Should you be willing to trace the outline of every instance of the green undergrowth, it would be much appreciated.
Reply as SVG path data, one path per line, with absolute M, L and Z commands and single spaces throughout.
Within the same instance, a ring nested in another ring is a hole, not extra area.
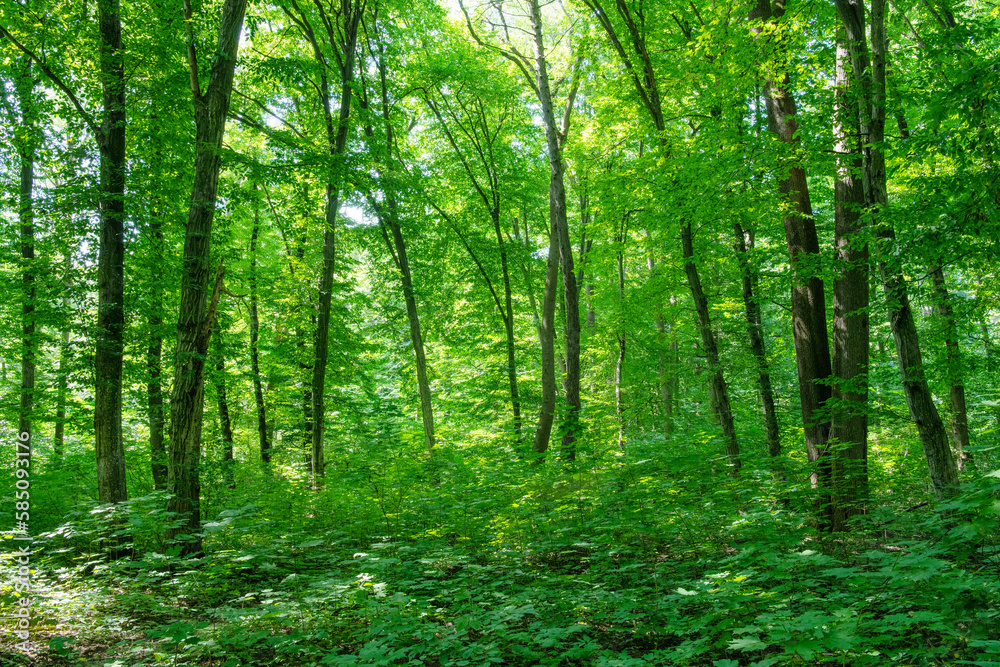
M 746 466 L 739 481 L 725 476 L 724 465 L 651 444 L 632 443 L 630 453 L 583 468 L 555 463 L 534 467 L 513 459 L 505 466 L 475 469 L 458 454 L 442 455 L 433 467 L 402 455 L 344 467 L 320 490 L 277 469 L 206 503 L 205 558 L 182 561 L 162 539 L 168 517 L 160 494 L 134 499 L 116 518 L 98 506 L 82 509 L 37 542 L 34 575 L 36 621 L 29 660 L 4 639 L 2 659 L 12 664 L 221 666 L 258 665 L 663 665 L 724 667 L 786 665 L 1000 665 L 1000 476 L 980 474 L 951 502 L 913 509 L 886 507 L 865 517 L 851 534 L 818 533 L 808 512 L 806 489 L 775 483 L 764 462 Z M 136 557 L 108 564 L 99 551 L 112 529 L 132 538 Z M 12 603 L 11 586 L 4 584 L 4 604 Z

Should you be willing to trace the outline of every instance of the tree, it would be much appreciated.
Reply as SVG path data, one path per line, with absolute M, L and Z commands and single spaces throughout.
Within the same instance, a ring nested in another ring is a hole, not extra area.
M 316 4 L 318 21 L 328 38 L 325 44 L 317 36 L 315 21 L 294 0 L 281 8 L 308 42 L 315 57 L 319 81 L 318 87 L 325 125 L 327 148 L 330 160 L 326 185 L 326 198 L 322 269 L 319 280 L 319 301 L 315 334 L 311 389 L 312 442 L 311 471 L 316 478 L 324 475 L 325 384 L 328 357 L 333 281 L 336 253 L 336 225 L 344 176 L 343 161 L 348 138 L 358 30 L 366 5 L 365 0 L 341 0 L 336 4 Z M 334 119 L 328 70 L 336 70 L 340 84 L 339 115 Z
M 207 87 L 202 93 L 196 47 L 193 34 L 191 4 L 186 0 L 184 9 L 187 29 L 187 54 L 196 128 L 196 151 L 193 188 L 186 225 L 174 371 L 174 382 L 170 406 L 171 413 L 168 487 L 172 494 L 167 508 L 183 518 L 182 524 L 167 531 L 167 539 L 182 541 L 183 554 L 201 553 L 200 477 L 201 437 L 204 395 L 204 367 L 209 342 L 214 325 L 224 272 L 222 261 L 218 265 L 213 286 L 209 292 L 209 277 L 211 269 L 211 232 L 215 211 L 221 162 L 220 153 L 232 91 L 239 40 L 248 0 L 225 0 L 222 10 L 216 50 L 213 58 Z

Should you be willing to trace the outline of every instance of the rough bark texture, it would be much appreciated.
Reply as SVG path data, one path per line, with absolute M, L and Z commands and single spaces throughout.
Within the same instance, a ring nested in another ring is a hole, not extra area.
M 836 380 L 833 389 L 834 407 L 831 426 L 833 511 L 831 529 L 835 531 L 847 530 L 849 519 L 864 512 L 868 489 L 867 456 L 868 419 L 867 415 L 869 348 L 869 287 L 868 282 L 869 248 L 863 237 L 865 227 L 863 187 L 860 176 L 863 168 L 858 134 L 859 128 L 857 107 L 854 103 L 848 51 L 842 37 L 838 35 L 834 126 L 835 150 L 837 154 L 837 177 L 834 190 L 836 269 L 834 282 L 832 371 Z
M 758 388 L 763 408 L 768 453 L 773 459 L 781 454 L 780 433 L 764 339 L 764 334 L 760 308 L 756 295 L 759 279 L 759 272 L 750 264 L 749 252 L 753 247 L 753 235 L 749 233 L 738 223 L 734 223 L 735 249 L 741 272 L 743 300 L 751 351 L 755 360 L 758 376 Z
M 785 234 L 793 276 L 791 299 L 793 330 L 802 418 L 808 458 L 815 466 L 811 479 L 813 486 L 822 488 L 818 503 L 825 523 L 829 524 L 829 498 L 830 466 L 827 452 L 830 424 L 826 409 L 831 392 L 828 380 L 831 374 L 831 362 L 826 321 L 826 306 L 823 281 L 820 276 L 819 245 L 804 168 L 794 158 L 779 178 L 779 189 L 783 201 Z M 790 79 L 779 66 L 777 74 L 770 74 L 764 86 L 769 129 L 793 154 L 799 146 L 796 106 L 789 87 Z M 783 4 L 779 4 L 772 10 L 769 0 L 760 0 L 750 15 L 751 20 L 766 21 L 779 18 L 783 13 Z
M 957 455 L 957 468 L 962 471 L 966 460 L 966 452 L 970 446 L 964 379 L 954 311 L 950 302 L 943 271 L 940 266 L 934 266 L 931 270 L 935 296 L 935 307 L 944 327 L 946 352 L 946 374 L 949 387 L 949 397 L 951 417 L 950 432 Z
M 260 221 L 259 212 L 256 207 L 256 199 L 257 185 L 254 183 L 254 221 L 251 235 L 250 252 L 250 306 L 251 368 L 253 379 L 261 462 L 267 463 L 270 461 L 271 447 L 268 435 L 265 404 L 259 359 L 259 328 L 257 270 L 257 244 L 260 227 Z
M 196 152 L 193 185 L 185 236 L 174 373 L 174 383 L 170 404 L 171 422 L 170 426 L 168 490 L 173 494 L 167 508 L 184 520 L 179 527 L 168 529 L 166 539 L 175 541 L 182 535 L 190 536 L 181 541 L 182 553 L 201 553 L 200 477 L 201 439 L 204 396 L 204 365 L 222 282 L 222 263 L 216 272 L 215 286 L 210 291 L 211 232 L 216 203 L 221 157 L 220 152 L 231 95 L 239 41 L 247 0 L 226 0 L 222 12 L 217 49 L 214 55 L 208 87 L 203 95 L 200 91 L 193 41 L 189 41 L 189 58 L 196 127 Z
M 579 390 L 580 380 L 580 338 L 579 293 L 577 288 L 572 245 L 570 239 L 567 214 L 560 128 L 556 123 L 545 55 L 541 11 L 537 0 L 528 0 L 530 19 L 535 51 L 535 71 L 537 92 L 545 128 L 547 152 L 550 168 L 549 198 L 551 227 L 556 235 L 563 283 L 566 314 L 566 375 L 564 383 L 567 410 L 561 447 L 561 458 L 572 460 L 576 455 L 575 443 L 579 430 L 579 412 L 581 407 Z M 546 288 L 550 285 L 547 279 Z
M 122 431 L 122 377 L 124 322 L 124 246 L 126 121 L 125 90 L 120 4 L 118 0 L 99 0 L 100 62 L 103 102 L 103 120 L 98 139 L 100 150 L 100 224 L 98 258 L 98 298 L 95 361 L 95 442 L 99 502 L 117 503 L 127 499 L 125 458 Z

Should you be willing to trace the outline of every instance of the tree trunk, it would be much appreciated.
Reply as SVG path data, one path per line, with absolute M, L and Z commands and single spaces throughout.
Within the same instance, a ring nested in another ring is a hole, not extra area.
M 514 332 L 514 317 L 512 301 L 512 291 L 508 263 L 507 249 L 501 231 L 499 209 L 494 209 L 493 222 L 501 259 L 501 265 L 504 287 L 504 306 L 506 313 L 504 320 L 506 342 L 508 379 L 511 398 L 515 441 L 519 446 L 522 438 L 522 424 L 520 400 L 517 379 L 517 373 Z
M 300 29 L 313 48 L 314 56 L 320 68 L 320 95 L 324 113 L 328 152 L 337 167 L 331 172 L 326 185 L 326 202 L 322 268 L 318 287 L 319 301 L 315 331 L 311 389 L 312 407 L 312 428 L 311 471 L 315 479 L 324 477 L 325 393 L 325 378 L 329 352 L 329 332 L 331 317 L 333 278 L 335 263 L 336 223 L 340 205 L 341 186 L 343 175 L 340 164 L 346 151 L 352 95 L 357 34 L 364 4 L 358 0 L 345 0 L 338 13 L 336 30 L 341 34 L 339 39 L 335 37 L 329 17 L 323 15 L 325 27 L 340 73 L 340 106 L 338 118 L 334 120 L 331 105 L 331 95 L 327 75 L 328 61 L 320 46 L 311 22 L 294 1 L 292 5 L 297 15 L 287 8 L 282 8 Z
M 216 203 L 221 157 L 220 152 L 231 95 L 239 41 L 247 0 L 226 0 L 222 12 L 217 51 L 213 59 L 209 83 L 205 93 L 201 94 L 193 36 L 188 30 L 188 53 L 196 126 L 196 151 L 194 181 L 186 227 L 174 373 L 174 383 L 170 404 L 171 422 L 170 427 L 168 488 L 173 494 L 167 508 L 183 519 L 181 526 L 168 529 L 166 539 L 181 541 L 184 555 L 201 553 L 200 475 L 201 441 L 204 394 L 204 365 L 222 284 L 223 268 L 220 261 L 213 290 L 209 291 L 211 251 L 211 232 Z M 191 13 L 190 4 L 185 2 L 185 18 L 190 27 Z
M 863 236 L 866 225 L 863 217 L 864 193 L 860 177 L 862 162 L 858 138 L 859 126 L 857 108 L 851 101 L 852 79 L 849 75 L 848 51 L 842 36 L 838 35 L 837 49 L 834 130 L 834 150 L 837 155 L 837 178 L 834 191 L 836 268 L 834 283 L 832 371 L 836 380 L 832 389 L 833 405 L 830 439 L 832 443 L 832 492 L 834 497 L 831 530 L 847 531 L 850 518 L 864 512 L 868 491 L 867 454 L 868 419 L 867 415 L 869 350 L 869 291 L 868 278 L 869 250 Z
M 555 348 L 555 339 L 554 324 L 556 305 L 556 294 L 559 268 L 558 241 L 553 219 L 550 214 L 549 235 L 549 246 L 546 266 L 545 287 L 543 294 L 541 319 L 537 328 L 541 354 L 542 397 L 533 446 L 533 451 L 537 457 L 534 462 L 539 465 L 543 460 L 543 455 L 548 449 L 556 405 Z
M 33 186 L 34 182 L 34 163 L 38 144 L 35 124 L 37 113 L 33 97 L 35 85 L 31 59 L 25 56 L 20 59 L 24 65 L 15 74 L 15 85 L 20 117 L 20 128 L 24 134 L 15 131 L 15 142 L 20 164 L 18 209 L 21 263 L 21 326 L 22 330 L 21 373 L 18 436 L 27 449 L 27 456 L 19 455 L 26 450 L 17 447 L 19 466 L 22 459 L 30 469 L 33 446 L 32 437 L 37 342 L 36 333 L 36 278 Z
M 759 282 L 759 274 L 750 262 L 749 251 L 753 249 L 754 240 L 752 233 L 748 233 L 739 222 L 734 223 L 735 249 L 741 272 L 744 307 L 751 350 L 757 367 L 759 391 L 763 408 L 768 453 L 773 460 L 781 454 L 780 434 L 764 340 L 764 334 L 761 313 L 756 294 Z
M 263 388 L 259 360 L 259 327 L 257 281 L 257 243 L 260 227 L 260 220 L 256 196 L 258 188 L 255 182 L 253 186 L 254 196 L 254 218 L 250 246 L 250 308 L 251 368 L 253 379 L 256 409 L 260 456 L 262 462 L 266 463 L 270 462 L 271 452 L 271 446 L 269 442 Z
M 425 352 L 405 242 L 400 224 L 396 185 L 392 181 L 393 168 L 392 155 L 395 148 L 395 140 L 390 114 L 387 74 L 384 61 L 383 44 L 379 41 L 376 59 L 380 83 L 381 111 L 385 142 L 384 146 L 378 148 L 373 140 L 374 132 L 370 126 L 366 127 L 370 151 L 380 173 L 381 182 L 385 197 L 385 205 L 380 204 L 376 199 L 371 198 L 381 226 L 384 239 L 400 273 L 412 344 L 414 352 L 425 448 L 428 458 L 432 457 L 435 444 L 434 423 Z
M 229 410 L 225 372 L 225 353 L 222 338 L 222 333 L 220 328 L 216 325 L 215 340 L 217 359 L 215 367 L 215 381 L 220 427 L 223 444 L 223 458 L 224 472 L 227 488 L 235 488 L 235 479 L 233 475 L 234 447 L 234 439 Z
M 958 473 L 956 462 L 951 453 L 945 428 L 936 407 L 925 376 L 917 331 L 901 266 L 894 264 L 900 256 L 892 224 L 878 224 L 875 231 L 881 245 L 878 263 L 883 284 L 890 324 L 896 346 L 904 392 L 910 414 L 918 429 L 936 495 L 941 498 L 951 495 L 958 487 Z M 859 114 L 863 152 L 862 176 L 867 212 L 875 218 L 888 204 L 885 157 L 881 146 L 885 138 L 885 52 L 887 44 L 885 29 L 885 0 L 876 0 L 872 3 L 870 32 L 871 48 L 870 61 L 864 28 L 865 14 L 862 5 L 846 0 L 836 0 L 836 6 L 847 33 L 852 69 L 860 79 Z
M 546 143 L 550 169 L 549 197 L 551 226 L 556 236 L 563 282 L 566 313 L 566 374 L 565 385 L 567 411 L 561 447 L 561 458 L 572 460 L 576 457 L 575 443 L 580 429 L 579 414 L 581 405 L 579 392 L 580 374 L 579 366 L 580 342 L 579 295 L 577 288 L 572 246 L 569 235 L 564 178 L 564 166 L 561 153 L 560 131 L 555 119 L 544 48 L 542 19 L 538 0 L 528 0 L 535 52 L 536 86 L 546 133 Z M 550 285 L 547 279 L 546 288 Z
M 56 466 L 61 466 L 64 458 L 65 448 L 65 427 L 67 419 L 66 409 L 70 355 L 70 343 L 71 337 L 69 317 L 71 310 L 70 299 L 64 292 L 62 299 L 63 314 L 68 318 L 62 327 L 60 351 L 57 374 L 56 412 L 53 445 L 53 452 Z M 65 258 L 65 272 L 63 280 L 63 290 L 68 289 L 72 258 L 71 252 L 67 251 Z
M 126 121 L 123 52 L 119 0 L 99 0 L 98 5 L 100 33 L 100 63 L 104 114 L 99 138 L 101 194 L 100 199 L 100 233 L 98 255 L 98 304 L 95 359 L 96 382 L 95 393 L 95 442 L 99 502 L 117 503 L 127 499 L 125 458 L 122 428 L 122 378 L 124 322 L 124 248 Z
M 967 458 L 967 451 L 970 444 L 964 380 L 955 317 L 949 298 L 942 269 L 938 264 L 931 268 L 937 311 L 945 327 L 946 361 L 946 375 L 950 388 L 949 393 L 951 413 L 951 435 L 957 455 L 957 468 L 960 472 L 964 468 Z
M 829 487 L 831 470 L 827 450 L 830 427 L 829 419 L 825 412 L 831 391 L 828 381 L 831 374 L 831 362 L 826 321 L 826 306 L 823 281 L 820 275 L 820 251 L 804 168 L 797 162 L 788 167 L 787 176 L 779 180 L 779 189 L 783 201 L 785 234 L 793 276 L 791 299 L 793 332 L 802 416 L 808 459 L 816 467 L 810 476 L 813 487 L 820 489 L 819 505 L 823 523 L 828 526 L 831 521 Z M 769 77 L 764 84 L 769 129 L 792 153 L 800 145 L 795 103 L 789 88 L 790 80 L 786 72 L 779 78 Z M 783 4 L 778 4 L 773 12 L 769 0 L 760 0 L 749 16 L 751 21 L 758 19 L 766 21 L 780 17 L 784 13 Z
M 162 327 L 164 321 L 163 302 L 163 282 L 154 268 L 150 312 L 148 317 L 149 333 L 149 341 L 146 358 L 148 371 L 147 394 L 147 411 L 149 424 L 151 469 L 155 490 L 163 490 L 167 488 L 168 475 L 167 454 L 164 439 L 164 418 L 162 376 L 162 346 L 163 342 Z M 150 239 L 153 249 L 153 260 L 158 268 L 165 259 L 163 248 L 162 216 L 159 210 L 153 211 L 150 227 Z
M 621 229 L 617 240 L 619 247 L 616 260 L 617 260 L 619 309 L 619 317 L 618 330 L 616 334 L 618 345 L 618 353 L 615 368 L 615 394 L 616 414 L 618 422 L 618 450 L 625 450 L 625 427 L 624 408 L 622 398 L 622 391 L 623 371 L 626 355 L 626 338 L 624 309 L 625 283 L 624 247 L 626 239 L 628 212 L 623 219 Z
M 685 271 L 695 307 L 700 335 L 710 373 L 709 386 L 710 399 L 713 413 L 721 427 L 731 474 L 737 476 L 741 468 L 740 454 L 733 416 L 718 350 L 716 339 L 712 329 L 707 297 L 703 289 L 694 259 L 692 224 L 686 223 L 682 229 L 682 249 L 685 262 Z

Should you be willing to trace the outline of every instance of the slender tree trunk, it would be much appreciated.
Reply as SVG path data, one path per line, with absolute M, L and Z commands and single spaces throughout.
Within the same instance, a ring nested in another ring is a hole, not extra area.
M 261 462 L 270 463 L 271 447 L 268 437 L 267 423 L 263 389 L 259 360 L 259 328 L 257 278 L 257 243 L 260 227 L 260 220 L 256 202 L 257 186 L 255 182 L 253 186 L 254 196 L 254 218 L 250 246 L 250 309 L 251 367 L 253 379 Z
M 204 367 L 222 284 L 223 267 L 220 261 L 213 289 L 209 290 L 211 251 L 211 232 L 216 203 L 221 157 L 220 152 L 231 95 L 239 41 L 247 0 L 226 0 L 222 12 L 217 50 L 213 59 L 208 88 L 201 94 L 194 41 L 190 28 L 188 36 L 188 55 L 196 125 L 196 151 L 194 181 L 186 227 L 174 373 L 174 383 L 170 404 L 170 420 L 168 488 L 173 494 L 167 508 L 183 519 L 181 526 L 168 529 L 166 538 L 173 541 L 181 535 L 191 536 L 182 543 L 183 554 L 201 553 L 200 474 L 201 442 L 204 395 Z M 192 8 L 185 0 L 185 18 L 189 27 Z
M 234 451 L 234 439 L 229 409 L 225 371 L 225 355 L 221 329 L 216 325 L 214 345 L 216 349 L 217 361 L 215 367 L 215 382 L 219 419 L 223 445 L 223 462 L 227 487 L 235 488 L 235 479 L 233 473 Z
M 546 141 L 550 170 L 550 182 L 549 195 L 551 226 L 556 237 L 562 274 L 566 312 L 566 376 L 565 385 L 567 409 L 565 431 L 561 445 L 561 457 L 568 460 L 576 459 L 575 443 L 580 429 L 579 414 L 581 405 L 579 392 L 580 372 L 579 367 L 580 341 L 579 294 L 577 289 L 572 247 L 569 234 L 564 177 L 564 166 L 561 153 L 560 131 L 555 119 L 544 48 L 542 19 L 538 0 L 529 0 L 530 19 L 535 50 L 536 86 L 546 132 Z M 547 279 L 546 288 L 550 285 Z
M 35 306 L 36 296 L 36 278 L 33 186 L 34 182 L 34 166 L 37 143 L 35 120 L 37 115 L 33 97 L 35 85 L 31 59 L 24 55 L 22 69 L 16 73 L 15 85 L 23 134 L 15 140 L 20 164 L 18 211 L 21 261 L 21 325 L 22 331 L 21 378 L 18 435 L 21 442 L 28 446 L 27 457 L 18 456 L 18 463 L 25 461 L 30 469 L 33 448 L 32 437 L 37 343 Z M 19 447 L 18 453 L 25 451 Z
M 53 443 L 53 453 L 56 465 L 61 466 L 64 458 L 65 448 L 65 427 L 67 419 L 66 407 L 69 369 L 71 359 L 70 354 L 70 342 L 71 336 L 69 320 L 62 327 L 60 351 L 57 374 L 56 415 Z M 67 251 L 66 256 L 65 273 L 63 282 L 64 290 L 69 287 L 69 274 L 71 267 L 71 253 Z M 62 306 L 64 314 L 70 312 L 71 307 L 69 298 L 65 293 L 62 297 Z
M 125 458 L 122 428 L 122 383 L 124 320 L 124 251 L 126 120 L 123 50 L 119 0 L 98 0 L 100 35 L 100 63 L 104 113 L 99 140 L 101 185 L 100 208 L 100 233 L 98 253 L 98 304 L 95 361 L 96 380 L 95 395 L 95 445 L 97 465 L 98 497 L 101 503 L 117 503 L 127 499 Z M 115 551 L 114 557 L 125 555 Z
M 828 381 L 832 371 L 826 320 L 826 305 L 823 280 L 820 276 L 820 251 L 804 168 L 799 163 L 793 163 L 778 184 L 783 202 L 785 234 L 793 276 L 791 299 L 793 332 L 802 416 L 808 459 L 815 467 L 811 475 L 812 486 L 820 489 L 819 505 L 823 523 L 829 527 L 831 506 L 829 492 L 831 468 L 827 450 L 831 422 L 825 412 L 831 391 Z M 767 79 L 764 86 L 769 130 L 793 152 L 800 145 L 795 103 L 789 88 L 790 82 L 787 72 Z M 761 0 L 751 12 L 750 19 L 770 20 L 778 18 L 785 12 L 781 3 L 772 11 L 769 0 Z
M 867 416 L 869 349 L 869 289 L 868 280 L 869 250 L 863 236 L 866 224 L 862 214 L 865 204 L 863 187 L 860 176 L 863 167 L 858 137 L 859 127 L 857 107 L 852 101 L 852 78 L 849 74 L 849 53 L 842 36 L 838 34 L 836 69 L 834 132 L 834 150 L 837 154 L 837 179 L 835 183 L 835 243 L 837 264 L 834 285 L 832 370 L 836 381 L 832 389 L 834 401 L 830 436 L 832 443 L 832 490 L 834 497 L 831 527 L 833 531 L 847 531 L 850 518 L 864 512 L 868 491 L 867 456 L 868 420 Z
M 622 227 L 617 239 L 619 246 L 617 257 L 619 312 L 619 328 L 616 334 L 618 345 L 618 353 L 615 368 L 615 391 L 616 413 L 618 421 L 618 450 L 625 450 L 625 423 L 622 391 L 623 371 L 626 355 L 625 319 L 624 313 L 625 303 L 625 279 L 624 246 L 626 239 L 627 212 L 622 223 Z
M 333 277 L 335 265 L 336 223 L 340 206 L 341 186 L 343 175 L 340 165 L 346 150 L 352 96 L 357 35 L 363 7 L 361 0 L 346 0 L 341 3 L 336 31 L 342 34 L 335 40 L 330 17 L 322 15 L 329 29 L 330 45 L 337 60 L 341 83 L 339 116 L 335 122 L 332 111 L 330 89 L 326 73 L 328 62 L 322 51 L 310 21 L 295 2 L 291 3 L 297 13 L 285 9 L 313 47 L 314 55 L 320 68 L 320 92 L 324 113 L 329 154 L 336 165 L 327 182 L 322 266 L 318 289 L 319 302 L 314 340 L 314 352 L 311 389 L 312 407 L 312 427 L 311 470 L 314 478 L 322 478 L 324 474 L 325 398 L 325 379 L 329 353 L 329 331 L 331 320 Z
M 767 448 L 769 456 L 773 459 L 779 456 L 781 451 L 779 427 L 766 351 L 761 313 L 756 294 L 759 282 L 759 274 L 750 262 L 749 253 L 754 243 L 753 235 L 745 230 L 737 221 L 734 225 L 735 248 L 741 272 L 744 307 L 751 350 L 757 367 L 758 379 L 758 389 L 760 394 L 765 424 Z
M 534 460 L 539 464 L 544 460 L 542 456 L 548 449 L 554 417 L 556 401 L 555 352 L 555 337 L 554 324 L 556 305 L 556 295 L 559 269 L 558 240 L 552 217 L 550 214 L 549 235 L 549 243 L 541 317 L 538 328 L 538 332 L 541 354 L 542 397 L 533 447 L 533 452 L 539 457 Z
M 427 373 L 427 364 L 412 278 L 405 242 L 400 223 L 396 186 L 392 181 L 393 167 L 392 163 L 395 140 L 390 115 L 387 75 L 384 60 L 384 46 L 378 42 L 377 65 L 380 83 L 380 98 L 385 144 L 380 150 L 372 140 L 374 133 L 370 127 L 366 128 L 370 150 L 381 174 L 385 200 L 385 206 L 371 198 L 381 225 L 384 239 L 400 273 L 412 344 L 414 352 L 425 448 L 428 458 L 432 457 L 435 444 L 434 424 L 430 390 Z
M 691 224 L 687 222 L 682 229 L 682 249 L 685 262 L 685 271 L 695 306 L 699 330 L 710 374 L 709 389 L 712 411 L 722 429 L 726 452 L 732 474 L 737 476 L 741 468 L 740 453 L 733 416 L 714 331 L 712 329 L 707 297 L 703 289 L 694 259 L 693 236 Z
M 506 342 L 508 379 L 511 399 L 515 437 L 516 442 L 520 444 L 522 437 L 522 423 L 520 399 L 517 380 L 517 373 L 514 332 L 514 319 L 511 282 L 509 273 L 507 249 L 503 237 L 500 225 L 500 210 L 496 208 L 492 217 L 501 259 L 501 265 L 504 287 L 504 306 L 506 313 L 504 320 Z
M 936 309 L 945 327 L 946 361 L 946 374 L 950 388 L 949 393 L 951 413 L 951 435 L 957 455 L 957 467 L 960 472 L 965 465 L 967 458 L 967 451 L 970 445 L 966 401 L 963 372 L 954 311 L 951 305 L 945 282 L 943 270 L 939 265 L 934 265 L 931 270 L 936 300 Z
M 164 417 L 162 375 L 162 351 L 163 337 L 162 328 L 164 320 L 163 303 L 163 282 L 158 276 L 153 278 L 150 311 L 148 318 L 149 340 L 146 357 L 148 374 L 147 391 L 147 408 L 150 438 L 151 471 L 155 490 L 166 490 L 168 477 L 167 453 L 164 438 Z M 162 215 L 159 210 L 154 210 L 150 226 L 150 239 L 153 250 L 153 262 L 160 267 L 165 259 L 163 248 Z

